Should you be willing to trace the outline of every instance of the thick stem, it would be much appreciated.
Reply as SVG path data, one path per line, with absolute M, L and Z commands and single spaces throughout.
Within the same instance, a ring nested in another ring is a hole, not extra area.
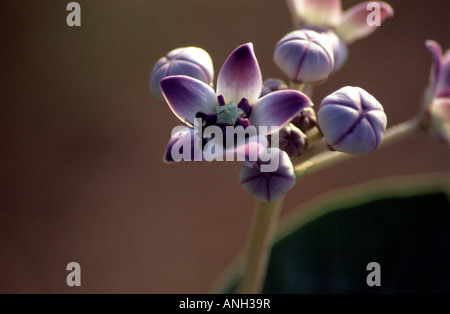
M 338 152 L 327 151 L 326 148 L 325 141 L 323 140 L 310 147 L 311 152 L 306 151 L 305 155 L 296 160 L 294 169 L 298 177 L 309 173 L 314 172 L 354 156 Z M 387 130 L 382 143 L 381 147 L 385 147 L 389 145 L 409 137 L 417 132 L 421 129 L 421 124 L 419 119 L 414 119 L 399 124 L 392 127 Z
M 239 292 L 245 294 L 255 294 L 261 292 L 265 276 L 271 247 L 274 235 L 280 214 L 284 197 L 274 202 L 266 202 L 258 201 L 256 207 L 256 211 L 248 246 L 246 258 L 244 266 L 244 271 L 239 288 Z

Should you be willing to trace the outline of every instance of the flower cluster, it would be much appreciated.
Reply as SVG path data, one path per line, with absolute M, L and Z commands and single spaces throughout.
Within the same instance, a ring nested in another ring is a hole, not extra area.
M 340 0 L 287 0 L 294 24 L 295 29 L 287 34 L 275 45 L 273 59 L 278 68 L 288 77 L 290 85 L 277 78 L 263 79 L 252 43 L 246 43 L 236 48 L 224 63 L 218 74 L 215 90 L 213 85 L 214 73 L 211 58 L 207 52 L 197 47 L 176 48 L 157 62 L 150 76 L 150 90 L 155 97 L 166 103 L 183 124 L 173 131 L 164 155 L 164 162 L 172 162 L 184 160 L 234 160 L 228 157 L 234 157 L 243 162 L 240 178 L 243 188 L 261 200 L 269 202 L 277 200 L 294 186 L 296 177 L 294 166 L 295 160 L 314 145 L 322 145 L 330 150 L 355 155 L 369 154 L 379 147 L 386 131 L 387 119 L 382 106 L 376 98 L 360 87 L 346 86 L 330 94 L 315 107 L 308 94 L 314 85 L 324 83 L 330 75 L 341 68 L 347 59 L 349 44 L 370 34 L 388 17 L 393 15 L 393 9 L 385 2 L 364 2 L 343 12 Z M 443 55 L 439 45 L 431 41 L 426 44 L 434 56 L 434 66 L 424 108 L 424 121 L 430 133 L 448 143 L 450 139 L 449 133 L 450 109 L 449 94 L 450 52 Z

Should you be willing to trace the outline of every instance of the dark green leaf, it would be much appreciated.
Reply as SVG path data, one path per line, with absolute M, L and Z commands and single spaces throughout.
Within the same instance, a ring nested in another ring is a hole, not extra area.
M 330 202 L 315 210 L 316 218 L 306 221 L 304 217 L 288 228 L 273 246 L 263 293 L 437 293 L 450 292 L 450 203 L 446 188 L 442 188 L 401 191 L 390 190 L 389 196 L 373 195 L 364 201 Z M 373 270 L 365 270 L 369 262 L 377 262 L 380 266 L 381 286 L 369 287 L 366 281 L 367 277 Z M 228 292 L 235 291 L 237 279 L 229 286 Z

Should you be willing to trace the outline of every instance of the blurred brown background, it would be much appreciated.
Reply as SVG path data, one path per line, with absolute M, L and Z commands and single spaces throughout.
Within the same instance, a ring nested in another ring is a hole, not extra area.
M 240 43 L 253 42 L 264 77 L 284 77 L 271 61 L 275 43 L 290 30 L 290 16 L 284 1 L 278 0 L 135 0 L 123 1 L 113 0 L 81 1 L 81 27 L 67 27 L 66 22 L 68 0 L 24 1 L 1 0 L 0 23 L 1 44 L 0 121 L 0 293 L 207 293 L 219 275 L 245 246 L 253 213 L 253 198 L 241 188 L 238 178 L 241 163 L 188 163 L 169 165 L 162 163 L 162 155 L 172 128 L 180 123 L 167 107 L 153 99 L 148 88 L 148 78 L 156 60 L 174 48 L 191 45 L 202 47 L 212 55 L 216 74 L 226 58 Z M 371 36 L 352 45 L 349 60 L 342 70 L 316 89 L 313 100 L 318 104 L 326 94 L 346 85 L 361 86 L 374 95 L 385 106 L 390 126 L 412 117 L 417 110 L 431 67 L 431 57 L 424 45 L 425 39 L 433 39 L 450 49 L 449 0 L 390 0 L 396 14 Z M 422 135 L 310 176 L 288 194 L 283 214 L 327 191 L 388 176 L 450 171 L 450 150 Z M 66 284 L 66 265 L 73 261 L 81 264 L 82 286 L 69 288 Z M 344 9 L 360 1 L 343 1 Z

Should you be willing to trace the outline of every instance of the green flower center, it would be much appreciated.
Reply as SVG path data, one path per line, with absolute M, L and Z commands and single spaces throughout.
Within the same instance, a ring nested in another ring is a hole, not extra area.
M 216 107 L 217 121 L 218 124 L 220 124 L 230 125 L 234 126 L 239 118 L 246 115 L 245 114 L 245 113 L 234 104 L 234 102 L 233 102 L 228 103 L 228 104 Z

